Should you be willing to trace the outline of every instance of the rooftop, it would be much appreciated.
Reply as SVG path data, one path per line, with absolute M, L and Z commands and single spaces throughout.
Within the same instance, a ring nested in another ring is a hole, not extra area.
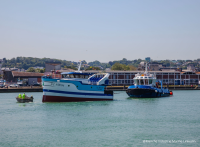
M 13 78 L 14 77 L 21 77 L 28 78 L 26 77 L 39 78 L 41 77 L 45 74 L 43 73 L 28 72 L 24 72 L 12 71 Z

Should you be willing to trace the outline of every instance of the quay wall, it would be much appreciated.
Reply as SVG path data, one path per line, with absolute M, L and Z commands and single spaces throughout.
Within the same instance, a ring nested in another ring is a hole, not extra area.
M 0 93 L 9 93 L 22 92 L 20 93 L 29 92 L 43 92 L 43 91 L 42 87 L 38 87 L 40 88 L 7 88 L 9 89 L 5 88 L 0 88 Z
M 172 85 L 171 85 L 167 88 L 170 90 L 200 90 L 200 87 L 194 86 L 195 87 L 187 86 L 180 86 L 174 85 L 176 86 Z M 107 86 L 106 88 L 107 90 L 118 91 L 124 91 L 130 86 Z M 164 86 L 162 87 L 166 87 L 168 86 Z M 159 87 L 160 89 L 160 86 Z
M 43 91 L 42 87 L 36 87 L 32 88 L 26 87 L 22 87 L 24 88 L 0 88 L 0 93 L 6 93 L 23 92 L 21 93 L 26 92 L 43 92 Z M 195 87 L 187 86 L 183 86 L 171 85 L 167 88 L 170 90 L 200 90 L 200 86 L 193 86 Z M 124 91 L 129 87 L 127 86 L 108 86 L 107 85 L 106 90 L 117 91 Z M 162 86 L 165 87 L 167 86 Z

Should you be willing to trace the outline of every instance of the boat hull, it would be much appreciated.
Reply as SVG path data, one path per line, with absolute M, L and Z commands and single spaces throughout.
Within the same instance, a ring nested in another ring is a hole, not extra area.
M 24 99 L 20 98 L 17 97 L 16 99 L 18 103 L 26 103 L 33 102 L 33 98 L 28 98 Z
M 161 97 L 165 97 L 170 96 L 170 93 L 168 92 L 164 92 L 160 89 L 154 90 L 156 89 L 152 89 L 138 88 L 134 88 L 130 89 L 127 89 L 126 93 L 130 96 L 128 97 L 139 98 L 152 98 Z
M 69 102 L 86 101 L 96 101 L 109 100 L 113 100 L 113 91 L 106 91 L 108 90 L 102 91 L 70 91 L 66 91 L 50 89 L 43 89 L 43 98 L 42 102 Z
M 55 96 L 43 95 L 42 103 L 43 102 L 72 102 L 87 101 L 101 101 L 110 100 L 114 100 L 111 98 L 89 98 L 83 97 L 85 98 L 81 97 L 74 97 L 60 96 Z

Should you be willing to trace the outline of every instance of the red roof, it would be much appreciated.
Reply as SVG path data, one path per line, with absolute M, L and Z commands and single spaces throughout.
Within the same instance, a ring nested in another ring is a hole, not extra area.
M 29 72 L 24 72 L 12 71 L 13 78 L 14 77 L 29 77 L 40 78 L 45 74 L 43 73 Z

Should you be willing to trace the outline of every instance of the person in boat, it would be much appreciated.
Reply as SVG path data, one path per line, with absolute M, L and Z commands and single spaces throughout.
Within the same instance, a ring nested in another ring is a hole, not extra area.
M 22 95 L 20 94 L 19 93 L 18 98 L 22 98 Z
M 22 99 L 25 99 L 25 92 L 22 96 Z

